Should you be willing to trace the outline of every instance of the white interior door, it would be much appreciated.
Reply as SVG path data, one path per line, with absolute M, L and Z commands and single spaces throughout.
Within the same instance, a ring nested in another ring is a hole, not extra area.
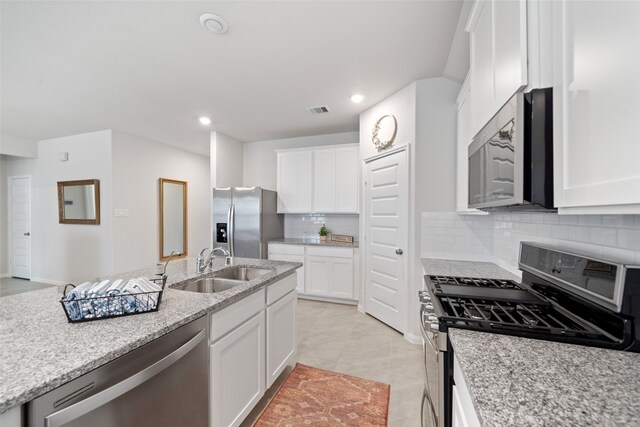
M 366 269 L 365 294 L 365 311 L 392 327 L 404 333 L 406 326 L 407 305 L 406 300 L 407 291 L 406 256 L 403 252 L 407 252 L 408 203 L 407 151 L 403 150 L 366 162 L 365 201 L 365 230 L 366 234 L 365 251 Z
M 31 177 L 9 177 L 9 223 L 11 240 L 10 244 L 10 272 L 13 277 L 31 279 L 31 237 L 30 233 L 31 225 Z

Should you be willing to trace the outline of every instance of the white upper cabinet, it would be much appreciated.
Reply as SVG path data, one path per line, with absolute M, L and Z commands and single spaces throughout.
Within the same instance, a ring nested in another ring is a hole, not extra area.
M 278 209 L 278 213 L 311 213 L 312 203 L 312 152 L 308 151 L 285 151 L 277 153 L 277 175 Z
M 336 177 L 335 197 L 336 203 L 336 212 L 347 213 L 359 213 L 359 186 L 360 166 L 359 157 L 360 159 L 359 145 L 355 144 L 348 147 L 336 148 L 335 151 Z
M 359 147 L 357 143 L 349 145 L 278 151 L 278 213 L 359 213 Z
M 473 120 L 472 111 L 472 93 L 468 75 L 463 84 L 457 99 L 457 163 L 456 176 L 457 180 L 456 185 L 456 211 L 463 214 L 484 214 L 485 212 L 476 209 L 468 208 L 468 148 L 473 138 L 472 127 Z
M 470 83 L 474 91 L 472 106 L 473 117 L 471 133 L 475 135 L 508 100 L 520 89 L 527 85 L 527 25 L 526 4 L 524 0 L 511 1 L 489 0 L 475 0 L 466 29 L 470 34 Z
M 313 212 L 332 212 L 336 210 L 336 153 L 335 149 L 320 149 L 313 151 L 313 162 L 314 166 L 313 181 L 314 185 L 313 204 Z
M 560 213 L 591 213 L 598 214 L 617 213 L 640 214 L 640 127 L 637 123 L 640 112 L 638 76 L 640 72 L 640 56 L 637 52 L 637 42 L 640 38 L 638 19 L 640 15 L 640 2 L 583 2 L 559 1 L 553 3 L 554 65 L 554 153 L 555 201 Z

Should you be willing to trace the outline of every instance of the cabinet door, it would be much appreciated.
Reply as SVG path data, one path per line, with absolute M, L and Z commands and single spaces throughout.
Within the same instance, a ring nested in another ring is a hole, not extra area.
M 297 201 L 296 212 L 301 213 L 308 213 L 312 212 L 312 194 L 313 188 L 312 184 L 313 174 L 312 151 L 302 151 L 296 153 L 297 163 L 298 168 L 297 171 L 296 191 Z
M 492 2 L 488 0 L 478 0 L 474 6 L 477 10 L 476 20 L 470 27 L 470 61 L 471 85 L 474 91 L 473 104 L 473 121 L 472 134 L 475 135 L 490 119 L 495 106 L 495 94 L 493 44 L 493 21 Z
M 305 294 L 326 296 L 330 293 L 332 276 L 331 271 L 331 260 L 325 257 L 311 256 L 307 256 L 305 267 L 306 272 L 305 289 Z
M 640 71 L 640 57 L 637 53 L 637 42 L 640 38 L 640 27 L 637 22 L 640 15 L 640 2 L 583 2 L 559 1 L 553 3 L 554 41 L 554 159 L 555 203 L 561 213 L 617 213 L 640 214 L 640 127 L 636 124 L 640 113 L 640 86 L 637 82 Z
M 468 427 L 468 424 L 466 420 L 465 415 L 462 409 L 460 398 L 458 390 L 458 387 L 454 385 L 452 393 L 452 427 Z
M 299 262 L 303 263 L 303 267 L 299 268 L 296 272 L 297 278 L 297 284 L 296 289 L 298 293 L 304 293 L 305 273 L 305 269 L 304 265 L 305 257 L 297 255 L 282 254 L 272 253 L 270 252 L 268 257 L 270 260 L 283 261 L 295 262 Z
M 266 360 L 267 370 L 266 384 L 268 389 L 284 370 L 288 364 L 292 363 L 296 353 L 296 312 L 296 292 L 291 292 L 267 308 L 266 318 L 267 324 L 267 358 Z
M 527 17 L 525 0 L 502 1 L 498 0 L 477 0 L 473 7 L 467 29 L 470 33 L 470 61 L 471 85 L 474 91 L 472 136 L 478 133 L 491 118 L 516 92 L 527 85 Z
M 349 147 L 347 148 L 337 148 L 335 151 L 335 184 L 335 212 L 359 213 L 359 147 Z
M 313 212 L 329 213 L 336 211 L 336 149 L 323 149 L 321 150 L 314 150 L 313 155 L 313 180 L 314 184 L 313 205 Z
M 210 373 L 211 425 L 215 427 L 224 426 L 238 426 L 246 416 L 264 395 L 266 375 L 265 363 L 266 359 L 265 318 L 265 311 L 261 312 L 210 346 Z
M 526 4 L 525 0 L 493 1 L 493 6 L 494 71 L 495 91 L 495 108 L 491 115 L 495 114 L 517 91 L 527 85 L 527 45 Z
M 294 151 L 285 153 L 278 153 L 277 169 L 278 213 L 311 213 L 312 204 L 312 155 L 311 151 Z
M 343 259 L 337 258 L 332 260 L 332 273 L 333 279 L 331 285 L 331 297 L 353 299 L 354 291 L 354 266 L 353 259 Z
M 278 153 L 277 158 L 277 180 L 278 202 L 278 212 L 280 213 L 295 212 L 297 205 L 296 199 L 297 187 L 297 157 L 296 153 Z

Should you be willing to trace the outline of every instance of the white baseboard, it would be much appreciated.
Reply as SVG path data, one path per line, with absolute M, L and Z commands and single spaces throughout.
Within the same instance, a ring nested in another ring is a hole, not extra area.
M 358 304 L 357 307 L 357 309 L 360 313 L 365 314 L 364 306 L 362 304 Z
M 65 285 L 71 282 L 66 281 L 62 281 L 49 279 L 44 278 L 32 277 L 30 280 L 34 282 L 38 282 L 47 284 L 56 285 Z
M 9 273 L 0 273 L 0 278 L 4 278 L 11 277 Z
M 422 345 L 423 341 L 422 336 L 410 333 L 405 333 L 404 336 L 405 340 L 409 341 L 410 343 L 415 344 Z
M 302 294 L 298 293 L 298 298 L 302 299 L 318 301 L 325 302 L 342 304 L 349 305 L 356 305 L 359 303 L 354 300 L 345 300 L 337 298 L 326 297 L 311 295 Z

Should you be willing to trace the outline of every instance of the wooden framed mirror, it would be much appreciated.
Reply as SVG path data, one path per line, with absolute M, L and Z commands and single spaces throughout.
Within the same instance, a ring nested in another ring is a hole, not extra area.
M 160 178 L 159 182 L 160 186 L 160 260 L 164 261 L 170 257 L 173 251 L 177 251 L 179 255 L 173 257 L 187 257 L 187 182 L 169 179 Z
M 87 180 L 63 181 L 57 183 L 58 195 L 58 202 L 59 224 L 87 224 L 96 225 L 100 224 L 100 189 L 99 180 L 95 179 L 89 179 Z

